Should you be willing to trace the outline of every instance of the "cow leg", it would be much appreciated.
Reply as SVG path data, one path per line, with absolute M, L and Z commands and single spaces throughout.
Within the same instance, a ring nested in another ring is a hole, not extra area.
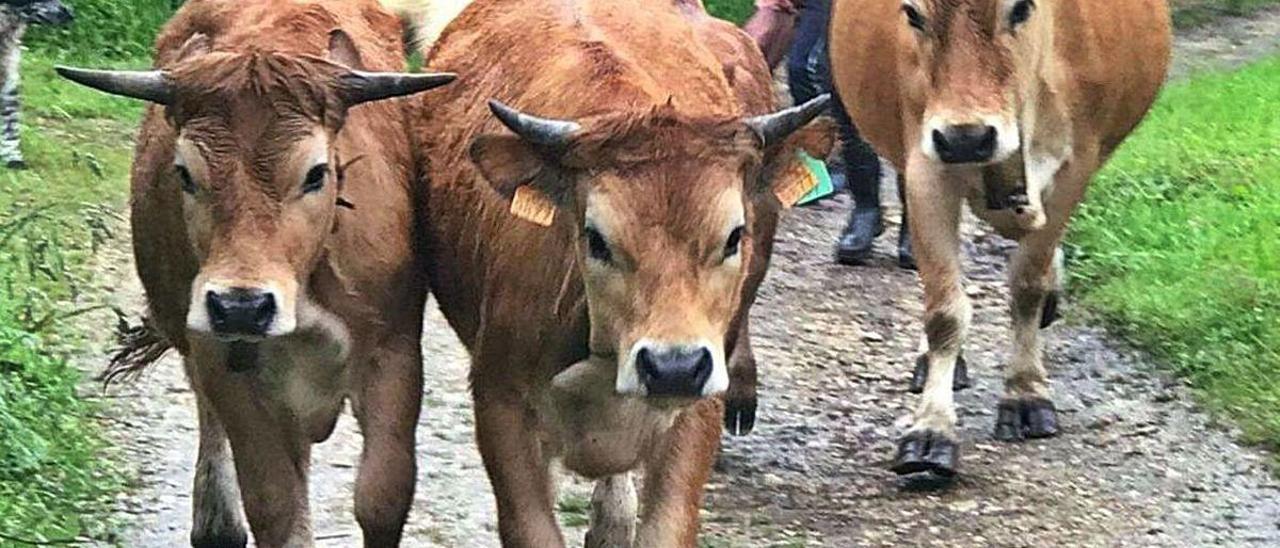
M 643 512 L 635 546 L 639 548 L 691 548 L 696 546 L 699 523 L 699 514 L 704 487 L 709 477 L 719 446 L 721 427 L 722 402 L 718 399 L 708 399 L 694 405 L 680 414 L 648 459 L 643 490 Z
M 477 364 L 473 369 L 473 393 L 478 445 L 497 501 L 499 534 L 505 548 L 555 548 L 564 546 L 564 541 L 555 519 L 549 461 L 543 458 L 537 435 L 536 417 L 520 396 L 512 391 L 509 380 L 497 375 L 476 379 L 475 371 L 483 368 Z
M 724 426 L 732 435 L 745 435 L 750 433 L 754 427 L 757 408 L 757 365 L 750 341 L 748 321 L 742 321 L 740 333 L 730 357 L 729 366 L 730 383 L 725 398 Z
M 584 548 L 623 548 L 632 546 L 635 535 L 638 502 L 635 487 L 629 472 L 597 479 L 591 501 L 590 528 L 586 534 Z
M 222 350 L 194 340 L 192 346 L 196 362 L 193 379 L 198 391 L 208 396 L 218 420 L 225 428 L 230 444 L 245 512 L 257 546 L 264 548 L 292 548 L 313 546 L 309 513 L 307 480 L 310 457 L 310 445 L 290 412 L 266 391 L 255 373 L 233 373 L 227 366 Z
M 413 500 L 416 478 L 415 433 L 420 412 L 422 393 L 422 358 L 419 337 L 411 333 L 404 335 L 374 352 L 358 373 L 359 388 L 352 404 L 363 434 L 363 447 L 355 490 L 355 513 L 364 535 L 364 545 L 368 547 L 398 546 Z
M 1056 312 L 1062 272 L 1060 244 L 1070 216 L 1081 199 L 1089 176 L 1097 163 L 1086 153 L 1083 160 L 1066 165 L 1057 179 L 1046 202 L 1046 223 L 1043 229 L 1028 234 L 1020 242 L 1019 248 L 1012 260 L 1010 275 L 1013 348 L 1011 360 L 1005 372 L 1005 391 L 998 407 L 995 438 L 1006 441 L 1048 437 L 1058 434 L 1056 410 L 1052 402 L 1042 355 L 1040 330 Z
M 192 500 L 193 523 L 190 538 L 191 545 L 195 548 L 243 548 L 247 543 L 247 528 L 240 506 L 240 492 L 238 487 L 230 447 L 225 430 L 204 395 L 197 391 L 196 400 L 199 424 L 199 442 Z
M 750 340 L 749 311 L 766 276 L 779 219 L 777 200 L 770 194 L 755 200 L 751 221 L 753 245 L 748 260 L 747 276 L 744 284 L 735 328 L 731 328 L 732 335 L 727 348 L 731 349 L 729 359 L 730 384 L 725 397 L 724 427 L 733 435 L 747 435 L 753 430 L 758 409 L 757 392 L 757 364 Z
M 959 461 L 953 393 L 957 361 L 965 339 L 972 312 L 970 303 L 962 288 L 962 274 L 958 250 L 961 198 L 953 190 L 964 186 L 958 181 L 944 181 L 921 159 L 909 163 L 907 175 L 907 200 L 912 213 L 910 220 L 914 247 L 925 292 L 925 333 L 928 349 L 925 355 L 927 370 L 921 401 L 916 410 L 912 427 L 899 442 L 892 469 L 901 475 L 929 471 L 946 476 L 955 475 Z

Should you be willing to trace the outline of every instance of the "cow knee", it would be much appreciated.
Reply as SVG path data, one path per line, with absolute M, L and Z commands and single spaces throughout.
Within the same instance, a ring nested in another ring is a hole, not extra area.
M 956 300 L 948 306 L 929 311 L 926 315 L 925 322 L 925 335 L 931 352 L 953 352 L 958 353 L 968 327 L 970 316 L 970 306 L 967 300 L 962 298 Z
M 398 542 L 412 504 L 416 471 L 412 447 L 407 452 L 399 448 L 375 445 L 366 449 L 366 455 L 361 464 L 355 495 L 356 518 L 365 536 L 367 546 L 394 545 Z

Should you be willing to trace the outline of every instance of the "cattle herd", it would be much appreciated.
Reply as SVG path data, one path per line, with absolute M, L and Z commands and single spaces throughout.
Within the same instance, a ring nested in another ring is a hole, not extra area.
M 430 292 L 469 353 L 477 442 L 497 501 L 499 534 L 505 546 L 554 547 L 566 543 L 556 521 L 552 463 L 596 481 L 586 546 L 696 547 L 700 501 L 718 449 L 728 401 L 734 427 L 748 429 L 755 412 L 755 371 L 747 312 L 766 273 L 779 214 L 811 189 L 797 151 L 824 157 L 833 145 L 824 96 L 786 109 L 775 104 L 771 75 L 754 42 L 735 27 L 708 15 L 698 0 L 489 0 L 430 2 L 394 13 L 373 0 L 191 0 L 158 35 L 154 70 L 114 71 L 59 67 L 62 76 L 101 91 L 148 101 L 131 176 L 133 243 L 152 331 L 128 356 L 148 361 L 164 346 L 177 349 L 197 398 L 199 441 L 190 542 L 196 547 L 246 546 L 249 532 L 261 547 L 312 546 L 307 482 L 311 446 L 327 438 L 348 401 L 365 438 L 353 498 L 366 546 L 397 546 L 415 493 L 415 428 L 421 407 L 423 312 Z M 830 34 L 833 80 L 849 111 L 875 149 L 903 172 L 925 298 L 924 338 L 911 388 L 923 394 L 912 428 L 900 440 L 892 468 L 900 474 L 955 475 L 960 465 L 952 391 L 967 384 L 961 348 L 972 312 L 961 284 L 958 226 L 962 203 L 1020 245 L 1011 268 L 1013 347 L 994 433 L 1000 439 L 1053 436 L 1058 426 L 1041 356 L 1039 330 L 1056 317 L 1063 232 L 1090 178 L 1145 114 L 1165 76 L 1170 40 L 1165 0 L 836 0 Z M 404 19 L 425 25 L 435 9 L 447 16 L 423 42 L 426 72 L 405 73 Z M 631 473 L 643 474 L 638 495 Z

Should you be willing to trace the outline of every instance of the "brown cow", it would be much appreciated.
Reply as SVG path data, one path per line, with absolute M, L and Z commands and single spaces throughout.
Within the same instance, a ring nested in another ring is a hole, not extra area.
M 554 489 L 549 464 L 556 458 L 572 471 L 597 480 L 588 546 L 694 546 L 701 495 L 719 442 L 721 401 L 739 345 L 738 337 L 756 281 L 747 281 L 763 259 L 779 207 L 807 189 L 803 179 L 779 174 L 794 165 L 794 145 L 803 135 L 817 154 L 831 143 L 818 126 L 788 137 L 818 114 L 827 99 L 774 114 L 769 75 L 760 53 L 745 34 L 704 14 L 699 5 L 669 0 L 479 0 L 467 8 L 445 30 L 427 58 L 431 66 L 456 71 L 469 83 L 423 99 L 414 134 L 424 153 L 430 192 L 427 200 L 431 285 L 444 313 L 471 354 L 478 443 L 495 492 L 503 545 L 546 548 L 565 544 L 554 517 Z M 629 472 L 645 468 L 642 520 L 636 531 L 636 502 Z
M 959 465 L 952 389 L 967 384 L 961 354 L 972 310 L 963 288 L 958 248 L 961 205 L 966 199 L 974 213 L 1020 244 L 1011 266 L 1013 353 L 1005 375 L 1005 393 L 998 407 L 996 437 L 1003 440 L 1053 436 L 1059 430 L 1041 354 L 1039 329 L 1055 319 L 1062 273 L 1059 246 L 1071 214 L 1083 196 L 1089 179 L 1146 114 L 1164 79 L 1170 51 L 1169 13 L 1165 0 L 837 0 L 830 35 L 833 78 L 855 122 L 878 151 L 905 173 L 913 239 L 925 288 L 925 354 L 918 359 L 914 385 L 924 393 L 913 427 L 900 442 L 893 469 L 900 474 L 929 471 L 952 476 Z
M 307 477 L 311 444 L 327 438 L 348 398 L 366 439 L 355 490 L 355 510 L 368 546 L 396 545 L 412 501 L 415 476 L 415 427 L 421 400 L 421 325 L 426 289 L 410 191 L 415 166 L 401 101 L 367 102 L 416 93 L 448 82 L 452 76 L 396 73 L 403 65 L 399 20 L 370 0 L 210 0 L 187 3 L 157 37 L 157 71 L 119 72 L 60 68 L 62 76 L 107 92 L 151 101 L 139 137 L 132 177 L 132 219 L 135 257 L 156 328 L 181 352 L 200 412 L 200 443 L 194 489 L 193 546 L 245 546 L 246 536 L 240 498 L 258 546 L 311 546 Z

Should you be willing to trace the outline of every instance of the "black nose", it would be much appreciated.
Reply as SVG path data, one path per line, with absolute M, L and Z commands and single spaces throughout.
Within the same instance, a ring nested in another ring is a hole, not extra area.
M 694 397 L 700 396 L 703 388 L 713 369 L 712 353 L 704 347 L 683 347 L 657 350 L 644 348 L 639 351 L 636 358 L 636 366 L 641 380 L 650 396 L 671 396 Z
M 265 335 L 276 314 L 276 304 L 272 294 L 258 289 L 233 288 L 222 292 L 209 291 L 206 296 L 206 304 L 213 331 L 222 335 L 236 335 L 261 336 Z
M 994 154 L 997 142 L 997 131 L 995 127 L 981 124 L 962 124 L 949 126 L 941 130 L 933 129 L 932 136 L 935 147 L 941 160 L 946 163 L 956 164 L 967 163 L 978 163 L 990 161 Z

